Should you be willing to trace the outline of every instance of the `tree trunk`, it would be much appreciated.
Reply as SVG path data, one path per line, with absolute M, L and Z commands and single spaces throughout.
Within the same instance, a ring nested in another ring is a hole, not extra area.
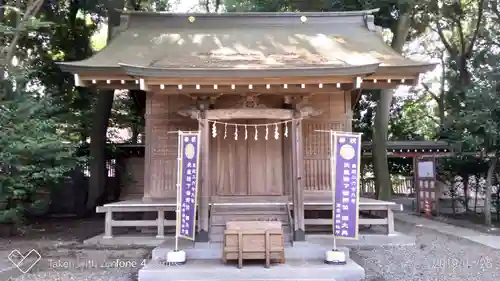
M 476 189 L 475 190 L 474 207 L 474 214 L 477 214 L 477 211 L 478 195 L 480 187 L 479 185 L 480 181 L 480 176 L 481 176 L 480 174 L 475 176 L 475 180 L 476 186 L 475 184 Z
M 469 211 L 469 201 L 468 203 L 469 193 L 468 191 L 469 187 L 469 174 L 466 174 L 465 177 L 462 177 L 464 182 L 463 187 L 464 185 L 464 204 L 465 212 L 468 213 Z
M 454 178 L 450 187 L 451 202 L 452 212 L 453 216 L 456 215 L 456 210 L 455 201 L 456 195 L 455 197 L 456 189 L 456 183 Z
M 132 137 L 131 142 L 132 144 L 136 144 L 138 143 L 139 135 L 139 131 L 138 124 L 134 123 L 131 125 L 132 133 Z
M 106 145 L 108 124 L 111 113 L 111 109 L 113 104 L 114 90 L 109 90 L 105 91 L 99 91 L 95 108 L 92 125 L 90 148 L 90 176 L 87 200 L 87 209 L 91 210 L 94 209 L 97 204 L 103 203 L 100 199 L 104 197 L 107 178 L 106 157 Z
M 392 102 L 394 90 L 384 90 L 380 92 L 374 121 L 373 140 L 373 159 L 375 179 L 375 185 L 377 197 L 380 200 L 390 200 L 392 187 L 389 171 L 387 153 L 387 140 L 390 115 L 390 107 Z M 402 14 L 398 21 L 396 30 L 394 30 L 394 36 L 391 45 L 393 49 L 399 53 L 401 53 L 409 33 L 411 21 L 410 11 Z
M 106 157 L 106 148 L 107 132 L 114 96 L 114 90 L 109 90 L 105 91 L 98 91 L 97 98 L 92 124 L 90 150 L 90 176 L 86 207 L 89 211 L 94 209 L 101 199 L 105 194 L 105 190 L 107 178 Z M 108 1 L 107 11 L 108 9 L 108 33 L 107 44 L 111 41 L 114 34 L 114 28 L 120 24 L 120 13 L 116 10 L 123 9 L 124 5 L 124 0 Z
M 375 187 L 378 200 L 390 200 L 392 188 L 389 171 L 387 153 L 387 145 L 386 145 L 388 130 L 390 106 L 392 102 L 392 98 L 393 94 L 391 90 L 386 91 L 382 91 L 379 95 L 378 103 L 376 111 L 374 128 L 373 133 L 373 149 L 372 147 L 375 181 Z
M 484 213 L 485 225 L 490 226 L 492 225 L 491 207 L 492 201 L 491 203 L 492 191 L 492 182 L 497 162 L 497 158 L 498 157 L 494 156 L 490 159 L 490 164 L 488 169 L 486 183 L 486 187 L 484 203 Z

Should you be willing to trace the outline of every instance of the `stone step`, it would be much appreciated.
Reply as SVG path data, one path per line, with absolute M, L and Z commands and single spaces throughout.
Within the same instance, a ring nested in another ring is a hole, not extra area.
M 327 246 L 323 245 L 325 243 L 317 244 L 317 241 L 304 241 L 300 242 L 294 242 L 293 246 L 289 244 L 285 245 L 285 259 L 288 260 L 302 259 L 303 260 L 319 260 L 324 259 L 326 250 L 327 251 L 331 249 Z M 222 260 L 222 243 L 213 242 L 205 243 L 198 242 L 196 243 L 185 243 L 179 247 L 186 252 L 188 259 L 196 259 L 207 260 L 211 259 Z M 162 260 L 166 259 L 167 253 L 173 249 L 173 243 L 166 241 L 152 251 L 152 260 Z M 350 256 L 350 250 L 346 247 L 338 247 L 338 250 L 343 251 L 348 259 Z M 331 243 L 331 241 L 327 241 L 327 245 Z
M 282 214 L 288 215 L 286 211 L 284 210 L 272 210 L 268 209 L 270 210 L 226 210 L 212 211 L 212 216 L 217 215 L 232 215 L 236 214 L 241 215 L 284 215 Z
M 210 228 L 209 232 L 211 233 L 218 234 L 222 235 L 225 229 L 225 225 L 223 224 L 219 225 L 211 225 Z M 288 233 L 290 230 L 290 226 L 287 224 L 283 224 L 282 227 L 282 229 L 284 233 Z
M 138 281 L 175 281 L 179 280 L 192 281 L 211 281 L 215 280 L 220 281 L 260 281 L 264 280 L 271 281 L 291 280 L 298 281 L 362 281 L 365 277 L 365 273 L 364 269 L 353 261 L 349 259 L 346 265 L 326 265 L 322 259 L 314 260 L 286 260 L 284 264 L 274 264 L 267 270 L 263 264 L 244 264 L 243 268 L 239 269 L 233 264 L 223 265 L 220 260 L 194 260 L 190 259 L 183 265 L 166 265 L 156 260 L 151 261 L 138 272 Z
M 224 205 L 222 206 L 213 206 L 210 218 L 210 226 L 209 237 L 211 242 L 222 242 L 226 222 L 231 221 L 282 221 L 285 243 L 289 244 L 293 241 L 290 232 L 290 227 L 289 216 L 286 208 L 278 205 L 238 206 L 232 206 Z
M 287 210 L 285 207 L 275 206 L 216 206 L 211 209 L 212 214 L 236 214 L 234 213 L 243 214 L 250 214 L 254 213 L 261 214 L 287 214 Z
M 228 214 L 226 215 L 212 215 L 210 219 L 211 225 L 217 224 L 221 224 L 225 225 L 226 222 L 231 221 L 280 221 L 287 224 L 289 220 L 288 215 L 284 214 L 269 214 L 271 215 L 265 214 Z

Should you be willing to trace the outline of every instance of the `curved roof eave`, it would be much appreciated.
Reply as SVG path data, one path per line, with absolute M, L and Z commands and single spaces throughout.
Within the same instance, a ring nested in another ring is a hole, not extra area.
M 56 62 L 56 63 L 63 72 L 67 72 L 71 73 L 76 74 L 84 72 L 93 73 L 110 73 L 123 72 L 122 68 L 119 65 L 115 66 L 92 66 L 82 65 L 77 62 Z
M 277 77 L 281 76 L 294 77 L 335 76 L 345 76 L 368 75 L 376 72 L 380 63 L 356 66 L 336 67 L 327 66 L 315 67 L 274 68 L 262 69 L 246 69 L 224 68 L 157 68 L 124 64 L 119 64 L 120 66 L 127 75 L 145 77 L 169 77 L 173 78 L 190 77 L 251 77 Z
M 399 66 L 393 66 L 381 65 L 378 70 L 376 74 L 393 75 L 403 74 L 407 73 L 411 73 L 416 75 L 425 73 L 434 70 L 438 64 L 436 63 L 422 63 L 418 64 Z

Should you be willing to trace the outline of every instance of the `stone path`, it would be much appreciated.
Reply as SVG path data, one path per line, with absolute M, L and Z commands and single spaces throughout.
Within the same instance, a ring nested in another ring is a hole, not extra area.
M 366 276 L 365 281 L 398 281 L 402 280 L 415 281 L 497 281 L 500 277 L 500 252 L 498 248 L 498 243 L 493 240 L 498 237 L 459 227 L 454 226 L 405 213 L 397 213 L 396 230 L 416 237 L 416 246 L 405 246 L 381 247 L 369 249 L 356 249 L 351 252 L 351 257 L 365 268 Z
M 417 216 L 410 213 L 403 212 L 395 213 L 395 219 L 404 222 L 413 224 L 422 227 L 435 230 L 443 234 L 450 235 L 457 237 L 466 239 L 479 244 L 499 250 L 500 250 L 500 237 L 495 235 L 486 234 L 478 231 L 456 226 L 449 224 Z

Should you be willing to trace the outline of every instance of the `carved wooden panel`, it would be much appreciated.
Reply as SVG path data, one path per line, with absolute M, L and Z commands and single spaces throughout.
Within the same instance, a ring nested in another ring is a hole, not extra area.
M 345 100 L 345 95 L 339 93 L 330 95 L 315 95 L 310 100 L 310 104 L 314 107 L 323 110 L 324 113 L 320 116 L 303 120 L 304 159 L 305 190 L 312 191 L 318 191 L 331 190 L 330 143 L 330 133 L 317 131 L 327 131 L 331 130 L 340 131 L 351 131 L 352 128 L 345 126 L 350 115 L 350 107 L 346 107 Z
M 148 177 L 144 189 L 144 196 L 148 198 L 171 198 L 176 196 L 177 166 L 177 133 L 171 133 L 180 130 L 198 130 L 198 125 L 197 121 L 176 114 L 176 111 L 183 106 L 194 102 L 190 98 L 183 96 L 170 96 L 157 94 L 148 95 L 147 99 L 146 120 L 146 146 L 144 176 Z

